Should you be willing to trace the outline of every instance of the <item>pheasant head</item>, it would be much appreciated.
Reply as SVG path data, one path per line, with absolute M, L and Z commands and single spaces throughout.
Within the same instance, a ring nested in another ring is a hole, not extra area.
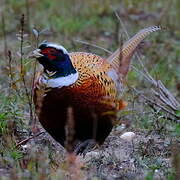
M 40 44 L 39 48 L 33 51 L 33 55 L 43 67 L 44 69 L 44 74 L 43 79 L 42 79 L 44 83 L 51 87 L 59 87 L 63 85 L 63 86 L 70 85 L 75 82 L 78 78 L 78 73 L 77 71 L 72 64 L 70 57 L 67 50 L 63 47 L 63 46 L 52 43 L 47 42 L 45 43 Z

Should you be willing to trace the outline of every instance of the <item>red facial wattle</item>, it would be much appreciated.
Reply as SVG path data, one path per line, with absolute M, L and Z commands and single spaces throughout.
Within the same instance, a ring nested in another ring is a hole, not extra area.
M 49 59 L 53 60 L 57 58 L 57 56 L 55 55 L 57 52 L 55 49 L 51 48 L 46 48 L 40 52 L 43 53 L 41 54 L 48 56 Z

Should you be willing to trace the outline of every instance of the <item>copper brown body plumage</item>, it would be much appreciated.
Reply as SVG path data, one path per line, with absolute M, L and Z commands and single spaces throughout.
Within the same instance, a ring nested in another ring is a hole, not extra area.
M 64 146 L 67 139 L 66 138 L 67 110 L 71 106 L 73 110 L 73 118 L 74 124 L 72 144 L 72 149 L 74 149 L 79 142 L 85 142 L 89 140 L 94 140 L 95 143 L 102 144 L 111 131 L 113 126 L 113 121 L 116 117 L 116 112 L 121 108 L 122 100 L 118 98 L 122 90 L 122 81 L 128 71 L 132 55 L 139 43 L 150 33 L 161 28 L 154 26 L 142 30 L 123 45 L 122 48 L 114 52 L 109 58 L 105 59 L 94 54 L 81 52 L 68 53 L 62 46 L 51 43 L 44 43 L 40 45 L 39 49 L 33 52 L 33 57 L 36 57 L 39 62 L 43 65 L 44 69 L 37 77 L 36 84 L 34 90 L 34 102 L 38 117 L 42 125 L 52 137 L 62 145 Z

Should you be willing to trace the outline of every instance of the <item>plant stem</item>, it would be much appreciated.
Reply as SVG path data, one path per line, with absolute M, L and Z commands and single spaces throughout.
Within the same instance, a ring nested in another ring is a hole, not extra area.
M 21 21 L 21 30 L 20 35 L 21 39 L 20 46 L 20 55 L 21 53 L 20 62 L 20 73 L 23 83 L 25 89 L 25 93 L 27 97 L 30 111 L 30 118 L 29 125 L 32 125 L 34 117 L 33 119 L 33 112 L 32 103 L 31 96 L 29 94 L 25 79 L 25 68 L 23 66 L 23 51 L 24 35 L 24 24 L 25 18 L 23 13 L 22 15 L 20 23 Z
M 4 14 L 2 11 L 1 16 L 2 20 L 1 18 L 2 24 L 2 31 L 4 39 L 4 54 L 5 58 L 6 58 L 8 54 L 7 45 L 6 31 L 6 26 Z

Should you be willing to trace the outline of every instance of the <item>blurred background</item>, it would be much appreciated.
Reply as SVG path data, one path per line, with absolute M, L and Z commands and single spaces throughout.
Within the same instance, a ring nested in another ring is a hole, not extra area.
M 41 1 L 35 0 L 0 0 L 0 13 L 1 17 L 0 24 L 0 129 L 1 145 L 0 173 L 5 178 L 15 178 L 24 179 L 26 174 L 28 178 L 33 177 L 38 178 L 42 175 L 45 180 L 45 176 L 50 174 L 55 179 L 63 178 L 62 173 L 69 171 L 66 164 L 57 172 L 57 164 L 53 163 L 54 159 L 65 162 L 61 154 L 54 152 L 56 148 L 50 142 L 46 142 L 49 148 L 44 148 L 43 143 L 30 142 L 31 147 L 36 148 L 31 151 L 16 147 L 15 144 L 29 136 L 29 109 L 27 93 L 31 93 L 32 78 L 34 74 L 34 62 L 27 58 L 30 51 L 37 47 L 39 43 L 45 40 L 56 42 L 64 46 L 69 52 L 78 51 L 92 52 L 103 57 L 108 57 L 109 53 L 99 48 L 90 46 L 93 44 L 113 52 L 124 42 L 128 39 L 127 33 L 131 37 L 141 29 L 154 25 L 161 25 L 162 31 L 156 32 L 147 37 L 139 47 L 139 52 L 144 65 L 152 77 L 157 80 L 160 80 L 175 97 L 179 99 L 180 90 L 180 1 L 176 0 L 122 0 L 91 0 L 87 1 L 79 0 L 45 0 Z M 179 167 L 179 161 L 176 150 L 172 151 L 171 146 L 179 138 L 180 132 L 180 125 L 168 119 L 163 113 L 153 109 L 132 90 L 132 88 L 127 88 L 124 98 L 128 101 L 129 105 L 127 110 L 118 114 L 119 119 L 131 130 L 138 133 L 140 138 L 135 144 L 135 149 L 132 154 L 133 167 L 128 168 L 128 164 L 121 164 L 119 158 L 111 159 L 109 156 L 102 160 L 102 156 L 91 160 L 89 164 L 85 164 L 85 175 L 82 177 L 88 177 L 87 173 L 91 172 L 90 178 L 102 179 L 98 174 L 101 169 L 105 175 L 112 171 L 116 175 L 122 171 L 127 170 L 123 177 L 130 179 L 129 172 L 134 178 L 142 176 L 153 179 L 156 170 L 158 170 L 158 178 L 162 174 L 162 179 L 167 178 L 172 179 L 176 177 L 176 172 Z M 151 98 L 149 90 L 152 85 L 137 71 L 133 70 L 128 73 L 127 82 L 128 86 L 135 88 Z M 137 69 L 142 70 L 138 60 L 135 56 L 133 59 L 133 66 Z M 42 150 L 42 157 L 38 158 L 33 153 Z M 116 128 L 121 128 L 121 124 L 118 122 Z M 23 77 L 27 83 L 25 88 L 23 81 Z M 21 35 L 23 25 L 23 44 Z M 48 165 L 53 164 L 53 171 Z M 81 41 L 91 44 L 89 45 L 79 42 Z M 96 168 L 90 171 L 95 164 Z M 149 142 L 149 138 L 155 140 Z M 116 136 L 112 133 L 111 138 Z M 35 163 L 38 168 L 34 169 Z M 175 162 L 174 165 L 168 161 Z M 143 149 L 150 149 L 148 152 Z M 111 143 L 112 149 L 115 149 Z

